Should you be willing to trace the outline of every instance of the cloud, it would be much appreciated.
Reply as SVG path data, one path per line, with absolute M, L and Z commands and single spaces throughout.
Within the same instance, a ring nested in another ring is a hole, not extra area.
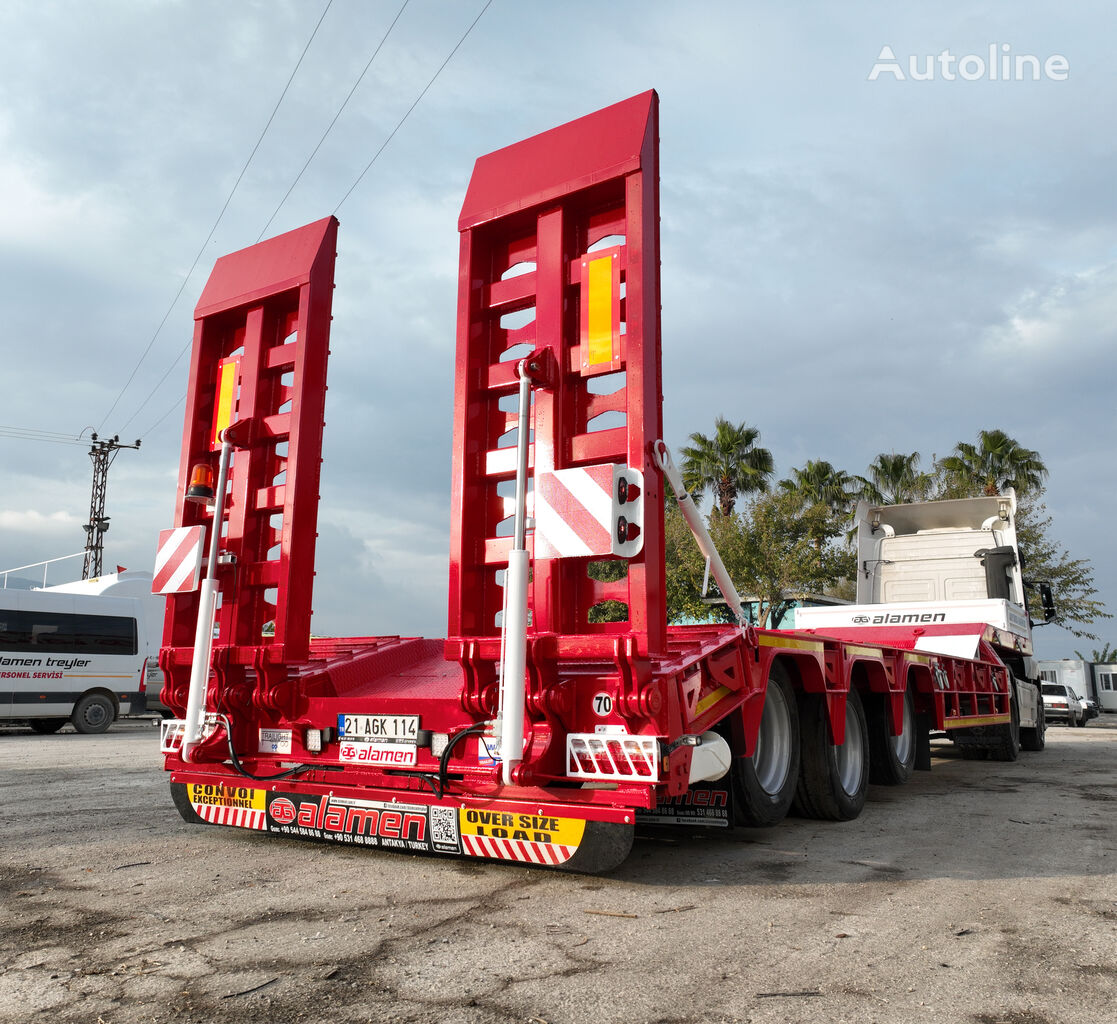
M 1005 321 L 989 328 L 982 339 L 983 346 L 990 355 L 1037 361 L 1056 357 L 1062 361 L 1072 361 L 1104 351 L 1112 352 L 1117 341 L 1117 262 L 1056 276 L 1042 287 L 1027 289 L 1005 310 Z
M 20 511 L 0 509 L 0 529 L 14 532 L 56 535 L 66 532 L 74 533 L 76 527 L 80 529 L 80 520 L 72 514 L 64 511 L 57 511 L 45 514 L 33 509 L 28 509 Z

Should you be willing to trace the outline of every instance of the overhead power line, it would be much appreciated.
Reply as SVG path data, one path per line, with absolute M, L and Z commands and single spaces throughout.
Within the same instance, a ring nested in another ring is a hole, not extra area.
M 436 71 L 335 207 L 335 215 L 364 178 L 474 29 L 494 0 L 486 0 L 485 4 Z M 336 114 L 281 201 L 264 228 L 265 232 L 316 154 L 370 67 L 409 2 L 405 0 Z M 123 430 L 139 414 L 174 370 L 190 347 L 191 342 L 187 342 L 136 412 L 124 425 Z M 176 410 L 185 403 L 184 395 L 174 405 L 170 407 L 145 431 L 143 436 L 149 436 Z M 257 241 L 264 237 L 262 231 Z
M 0 437 L 6 437 L 21 440 L 29 440 L 85 446 L 90 443 L 79 435 L 68 433 L 38 430 L 25 427 L 0 425 Z
M 334 126 L 363 79 L 369 70 L 384 44 L 409 3 L 409 0 L 404 0 L 404 2 L 381 38 L 363 69 L 351 88 L 348 94 L 336 113 L 325 131 L 297 174 L 278 205 L 271 215 L 257 239 L 257 242 L 261 240 L 264 234 L 292 192 L 310 164 Z M 163 375 L 150 391 L 148 395 L 128 420 L 123 425 L 121 429 L 126 429 L 131 422 L 138 416 L 151 400 L 170 375 L 176 368 L 192 344 L 188 341 L 183 347 Z M 180 399 L 178 403 L 167 410 L 145 434 L 145 436 L 162 423 L 185 399 Z M 316 26 L 314 32 L 307 44 L 307 49 L 316 34 L 318 26 Z M 322 18 L 319 19 L 319 26 L 327 11 L 323 11 Z M 195 259 L 194 267 L 200 258 L 201 252 Z M 182 288 L 179 291 L 179 295 L 185 286 L 186 281 L 184 280 Z M 306 53 L 306 48 L 304 48 L 303 55 Z M 328 3 L 326 10 L 330 9 Z M 212 237 L 213 230 L 209 233 Z M 280 102 L 284 98 L 281 95 Z M 271 122 L 271 118 L 269 118 L 269 126 Z M 292 79 L 294 76 L 294 72 L 292 72 Z M 255 147 L 252 153 L 255 154 Z M 248 161 L 251 162 L 251 155 Z M 290 79 L 287 84 L 290 85 Z M 286 93 L 286 87 L 283 92 Z M 225 205 L 228 206 L 228 200 Z M 192 266 L 191 274 L 194 268 Z M 301 63 L 302 57 L 299 58 Z M 267 127 L 264 128 L 266 133 Z M 187 279 L 191 276 L 188 274 Z M 165 323 L 166 317 L 163 318 Z M 258 141 L 256 149 L 259 145 Z M 177 294 L 175 301 L 177 302 Z M 298 65 L 296 65 L 296 72 Z
M 344 100 L 323 134 L 309 155 L 284 195 L 264 226 L 257 238 L 257 243 L 261 240 L 323 144 L 373 63 L 387 39 L 408 5 L 409 0 L 405 0 L 389 26 Z
M 487 0 L 481 10 L 416 99 L 396 125 L 369 162 L 335 207 L 334 214 L 338 212 L 351 193 L 355 190 L 364 177 L 423 98 L 464 42 L 491 4 L 493 0 Z
M 102 425 L 107 421 L 132 382 L 176 305 L 230 204 L 246 172 L 261 144 L 295 76 L 333 1 L 327 0 L 326 5 L 303 49 L 267 121 L 228 195 L 215 221 L 181 283 L 167 310 L 144 350 L 105 416 L 101 420 Z M 125 429 L 149 400 L 159 384 L 148 397 L 120 429 Z

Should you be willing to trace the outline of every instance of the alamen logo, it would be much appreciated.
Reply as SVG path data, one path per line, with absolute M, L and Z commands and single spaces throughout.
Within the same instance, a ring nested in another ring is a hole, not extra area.
M 1054 54 L 1041 61 L 1038 56 L 1031 54 L 1012 54 L 1010 44 L 990 43 L 986 56 L 974 54 L 956 56 L 946 49 L 937 55 L 911 55 L 906 58 L 906 70 L 889 45 L 883 46 L 868 76 L 870 82 L 888 74 L 898 81 L 932 81 L 938 78 L 949 81 L 960 79 L 967 81 L 987 80 L 992 81 L 1038 81 L 1042 78 L 1054 81 L 1065 81 L 1069 75 L 1069 61 L 1062 54 Z

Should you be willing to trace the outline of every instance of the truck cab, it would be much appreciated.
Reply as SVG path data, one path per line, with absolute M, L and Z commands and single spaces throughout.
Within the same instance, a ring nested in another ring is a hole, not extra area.
M 976 659 L 985 642 L 1012 672 L 1020 728 L 1030 743 L 1043 740 L 1044 714 L 1038 686 L 1039 674 L 1033 652 L 1032 623 L 1027 606 L 1027 590 L 1038 588 L 1047 620 L 1055 616 L 1049 586 L 1025 580 L 1016 531 L 1016 494 L 1010 487 L 1002 494 L 972 498 L 883 506 L 860 502 L 856 512 L 857 548 L 857 591 L 854 605 L 795 609 L 795 628 L 825 631 L 863 628 L 887 632 L 891 642 L 904 643 L 920 651 Z

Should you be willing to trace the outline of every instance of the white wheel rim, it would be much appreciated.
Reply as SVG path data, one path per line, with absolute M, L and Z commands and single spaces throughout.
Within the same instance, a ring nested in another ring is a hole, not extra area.
M 839 784 L 846 795 L 852 796 L 860 790 L 864 768 L 864 753 L 865 739 L 861 724 L 861 719 L 855 714 L 852 701 L 847 698 L 845 716 L 845 742 L 836 748 L 837 763 Z
M 790 769 L 792 741 L 790 715 L 782 687 L 768 685 L 756 748 L 752 760 L 754 772 L 762 790 L 772 796 L 777 795 L 785 785 Z

